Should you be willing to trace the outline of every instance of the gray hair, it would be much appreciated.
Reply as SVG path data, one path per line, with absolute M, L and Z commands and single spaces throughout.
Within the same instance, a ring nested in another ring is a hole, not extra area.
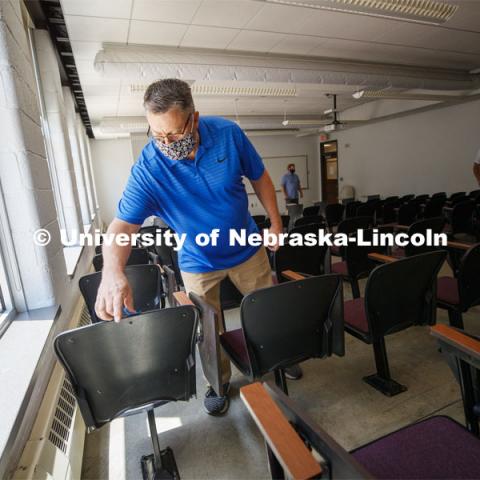
M 144 106 L 146 110 L 152 113 L 164 113 L 173 108 L 178 108 L 184 111 L 194 112 L 195 108 L 190 87 L 187 82 L 177 79 L 162 79 L 149 85 L 144 95 Z

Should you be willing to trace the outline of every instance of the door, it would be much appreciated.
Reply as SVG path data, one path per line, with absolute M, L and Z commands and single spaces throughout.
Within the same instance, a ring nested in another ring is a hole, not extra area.
M 328 141 L 320 144 L 322 189 L 322 200 L 328 204 L 334 203 L 338 203 L 338 168 L 337 145 L 337 141 Z

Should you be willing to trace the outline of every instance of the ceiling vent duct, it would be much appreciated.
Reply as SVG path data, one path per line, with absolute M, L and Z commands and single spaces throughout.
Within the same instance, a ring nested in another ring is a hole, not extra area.
M 450 20 L 458 10 L 458 6 L 444 1 L 430 0 L 256 0 L 267 3 L 334 11 L 407 21 L 439 25 L 444 23 Z
M 358 89 L 364 88 L 377 89 L 392 88 L 438 90 L 468 90 L 480 85 L 478 78 L 462 71 L 447 71 L 438 69 L 389 65 L 369 64 L 364 62 L 340 61 L 302 57 L 291 57 L 206 50 L 112 44 L 106 44 L 97 54 L 95 60 L 95 69 L 106 78 L 120 78 L 135 83 L 142 79 L 141 83 L 148 83 L 163 78 L 177 78 L 192 82 L 210 83 L 215 86 L 230 82 L 250 82 L 259 85 L 268 83 L 287 84 L 288 88 L 284 91 L 277 92 L 277 96 L 287 95 L 293 92 L 296 84 L 311 84 L 352 86 Z M 219 87 L 211 87 L 212 91 Z

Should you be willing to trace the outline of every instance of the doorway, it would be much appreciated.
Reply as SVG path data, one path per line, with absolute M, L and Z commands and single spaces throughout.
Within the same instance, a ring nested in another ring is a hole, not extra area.
M 331 141 L 320 143 L 320 152 L 322 187 L 322 201 L 328 204 L 334 203 L 338 203 L 338 168 L 337 143 L 336 139 Z

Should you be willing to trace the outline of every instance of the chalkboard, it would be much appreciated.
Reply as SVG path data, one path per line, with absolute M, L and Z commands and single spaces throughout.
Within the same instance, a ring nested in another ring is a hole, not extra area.
M 282 191 L 281 180 L 284 174 L 287 173 L 287 167 L 290 163 L 294 163 L 296 168 L 296 173 L 300 179 L 302 189 L 308 189 L 309 185 L 308 158 L 308 154 L 299 154 L 301 155 L 296 155 L 268 157 L 262 157 L 265 166 L 271 177 L 276 191 Z M 253 194 L 254 192 L 250 183 L 247 179 L 245 182 L 246 188 L 248 194 Z

